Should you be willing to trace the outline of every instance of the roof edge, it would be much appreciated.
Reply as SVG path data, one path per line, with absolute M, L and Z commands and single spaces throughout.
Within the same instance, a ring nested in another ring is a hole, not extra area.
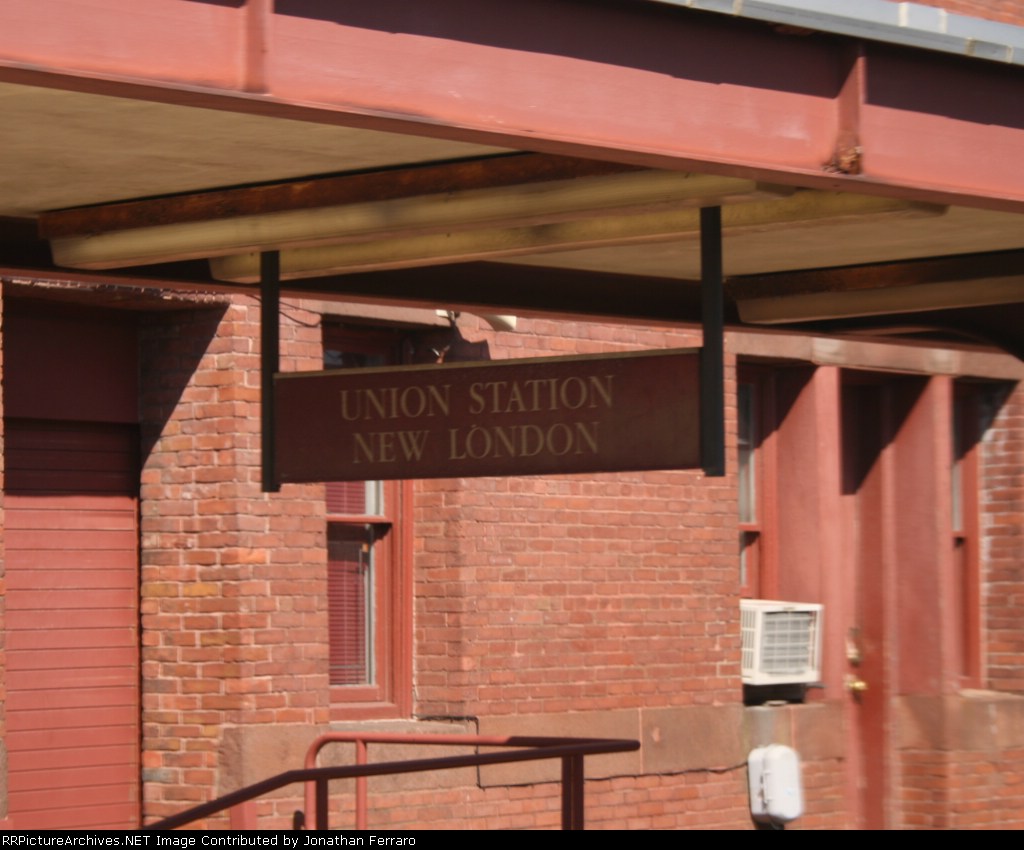
M 935 51 L 1024 67 L 1024 27 L 952 13 L 942 9 L 915 3 L 884 0 L 859 0 L 855 5 L 843 0 L 650 0 L 664 4 L 859 38 L 866 40 Z

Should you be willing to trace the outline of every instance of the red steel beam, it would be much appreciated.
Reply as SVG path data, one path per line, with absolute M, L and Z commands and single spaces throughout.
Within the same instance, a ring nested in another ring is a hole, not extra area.
M 428 5 L 396 0 L 344 5 L 329 0 L 256 0 L 243 4 L 123 0 L 6 0 L 0 11 L 0 80 L 19 82 L 614 160 L 648 166 L 742 175 L 799 185 L 1024 211 L 1024 173 L 1017 161 L 1024 144 L 1024 98 L 1020 98 L 1022 71 L 992 63 L 873 44 L 860 45 L 840 37 L 779 32 L 765 25 L 655 4 L 584 4 L 570 0 L 521 0 L 513 6 L 497 0 L 478 0 L 469 16 L 462 0 L 434 0 Z M 856 138 L 855 168 L 842 154 Z

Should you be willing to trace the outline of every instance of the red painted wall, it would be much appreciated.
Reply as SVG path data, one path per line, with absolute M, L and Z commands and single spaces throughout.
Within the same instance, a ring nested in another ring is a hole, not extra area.
M 4 342 L 8 355 L 8 369 L 4 376 L 5 415 L 23 418 L 130 423 L 138 422 L 138 364 L 134 314 L 72 310 L 15 301 L 14 312 L 16 319 L 8 322 Z

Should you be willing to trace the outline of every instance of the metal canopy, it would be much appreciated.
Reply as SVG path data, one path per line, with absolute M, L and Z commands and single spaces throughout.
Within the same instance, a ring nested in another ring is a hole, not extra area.
M 1024 191 L 1024 90 L 1020 68 L 840 36 L 801 31 L 661 4 L 525 1 L 510 15 L 506 4 L 479 2 L 471 19 L 456 0 L 432 2 L 429 16 L 397 0 L 354 9 L 315 0 L 235 3 L 102 1 L 85 8 L 73 0 L 10 0 L 0 11 L 0 161 L 0 272 L 6 276 L 99 280 L 188 289 L 253 291 L 250 284 L 216 281 L 205 262 L 191 259 L 89 272 L 56 267 L 37 225 L 76 217 L 78 237 L 109 229 L 107 204 L 138 201 L 135 211 L 166 216 L 158 224 L 180 224 L 183 208 L 207 205 L 198 221 L 262 215 L 254 185 L 278 184 L 277 194 L 296 195 L 318 177 L 367 183 L 372 199 L 390 195 L 430 164 L 463 163 L 455 184 L 412 191 L 412 200 L 450 192 L 491 187 L 504 205 L 509 193 L 538 182 L 529 169 L 512 181 L 498 174 L 517 151 L 551 154 L 601 169 L 736 180 L 778 191 L 723 206 L 724 270 L 729 282 L 725 319 L 732 324 L 766 321 L 749 303 L 755 290 L 786 302 L 769 319 L 786 327 L 959 333 L 1014 349 L 1012 317 L 1021 318 Z M 283 284 L 283 293 L 453 307 L 498 306 L 519 312 L 669 321 L 699 320 L 700 234 L 683 208 L 660 222 L 649 212 L 565 224 L 498 219 L 492 233 L 462 237 L 462 249 L 422 251 L 412 230 L 366 231 L 361 256 L 390 257 Z M 938 258 L 954 267 L 962 256 L 1003 269 L 977 286 L 959 270 L 943 286 L 907 286 L 908 270 Z M 849 296 L 811 314 L 787 310 L 819 269 L 848 269 L 830 279 Z M 864 267 L 879 269 L 870 300 L 855 283 Z M 232 187 L 239 206 L 228 209 L 210 201 Z M 126 232 L 152 220 L 140 215 L 118 226 Z M 900 289 L 888 302 L 877 289 Z

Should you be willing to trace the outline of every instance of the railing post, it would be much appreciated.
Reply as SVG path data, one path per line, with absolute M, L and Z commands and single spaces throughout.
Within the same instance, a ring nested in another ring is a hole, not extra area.
M 368 805 L 368 791 L 367 786 L 368 778 L 360 775 L 356 780 L 356 830 L 364 830 L 368 828 L 368 817 L 367 813 Z M 356 741 L 356 764 L 361 765 L 368 764 L 368 748 L 366 740 L 361 738 Z
M 571 755 L 562 757 L 562 830 L 584 830 L 584 759 L 582 755 Z
M 316 781 L 315 825 L 317 830 L 328 830 L 328 780 L 318 778 Z
M 257 829 L 257 815 L 255 802 L 250 800 L 230 808 L 228 813 L 229 815 L 229 825 L 232 830 L 253 830 Z

